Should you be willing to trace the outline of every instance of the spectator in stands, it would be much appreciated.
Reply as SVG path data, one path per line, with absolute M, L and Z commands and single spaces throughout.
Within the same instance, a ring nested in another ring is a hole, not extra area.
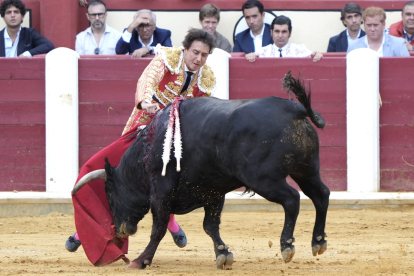
M 232 51 L 232 47 L 229 41 L 222 35 L 218 32 L 216 30 L 220 20 L 220 9 L 216 6 L 212 4 L 205 4 L 201 9 L 199 13 L 199 21 L 201 25 L 203 30 L 208 32 L 215 38 L 216 48 L 219 48 L 229 53 Z
M 76 36 L 75 51 L 82 55 L 116 55 L 115 46 L 122 34 L 105 23 L 106 21 L 107 13 L 106 4 L 100 0 L 91 0 L 87 6 L 87 11 L 86 15 L 90 23 L 90 27 Z
M 389 34 L 396 37 L 400 37 L 406 40 L 406 45 L 408 50 L 410 51 L 414 51 L 414 1 L 408 1 L 404 6 L 402 10 L 401 17 L 402 15 L 402 21 L 400 21 L 391 25 L 389 29 Z
M 256 0 L 249 0 L 243 4 L 242 9 L 243 14 L 247 24 L 249 28 L 246 30 L 236 35 L 235 44 L 232 52 L 245 52 L 246 54 L 251 53 L 257 52 L 263 47 L 273 43 L 272 38 L 270 34 L 270 26 L 264 23 L 265 14 L 264 7 L 262 3 Z
M 131 24 L 125 29 L 123 34 L 116 45 L 116 54 L 131 54 L 133 58 L 140 58 L 149 54 L 154 54 L 154 48 L 157 44 L 161 44 L 163 46 L 172 47 L 171 38 L 171 31 L 169 30 L 163 29 L 156 27 L 156 16 L 151 10 L 139 10 L 134 16 Z
M 312 57 L 314 62 L 318 62 L 323 56 L 320 52 L 313 52 L 308 49 L 305 45 L 301 44 L 289 43 L 289 39 L 291 35 L 292 31 L 292 25 L 291 20 L 287 17 L 282 15 L 278 16 L 272 21 L 270 33 L 274 43 L 268 45 L 253 53 L 246 54 L 246 59 L 250 62 L 254 62 L 257 57 Z
M 6 0 L 1 3 L 0 10 L 1 17 L 4 19 L 6 26 L 0 33 L 0 57 L 31 57 L 40 54 L 45 54 L 54 49 L 53 44 L 47 39 L 43 37 L 35 30 L 31 28 L 21 27 L 26 12 L 25 5 L 19 0 Z
M 354 44 L 348 47 L 348 53 L 354 49 L 363 48 L 369 48 L 379 53 L 379 57 L 404 56 L 409 56 L 409 53 L 406 47 L 404 39 L 395 37 L 388 34 L 384 33 L 386 16 L 384 9 L 377 7 L 368 7 L 364 12 L 362 16 L 364 23 L 364 28 L 366 32 L 366 36 L 358 39 Z
M 328 47 L 327 52 L 346 52 L 348 48 L 348 45 L 352 45 L 359 38 L 365 36 L 365 33 L 360 27 L 362 23 L 362 15 L 363 11 L 361 7 L 354 3 L 348 3 L 341 9 L 341 20 L 343 24 L 347 29 L 342 32 L 338 35 L 334 36 L 330 38 Z

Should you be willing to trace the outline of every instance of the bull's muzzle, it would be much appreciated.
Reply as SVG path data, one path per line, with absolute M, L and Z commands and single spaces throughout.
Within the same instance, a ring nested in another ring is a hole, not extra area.
M 137 225 L 133 225 L 127 222 L 122 222 L 119 228 L 117 228 L 116 235 L 117 238 L 125 238 L 136 233 L 138 228 Z

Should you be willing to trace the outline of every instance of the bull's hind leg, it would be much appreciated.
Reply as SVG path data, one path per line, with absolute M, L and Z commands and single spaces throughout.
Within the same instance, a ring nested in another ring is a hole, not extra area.
M 292 174 L 291 176 L 293 180 L 297 183 L 305 195 L 307 195 L 312 201 L 315 207 L 316 211 L 316 216 L 312 239 L 312 252 L 314 256 L 322 254 L 326 251 L 327 247 L 327 242 L 325 239 L 326 236 L 325 231 L 326 219 L 329 202 L 329 198 L 330 192 L 328 188 L 322 181 L 320 178 L 319 172 L 309 175 L 304 175 L 306 168 L 302 169 L 300 174 Z
M 228 251 L 228 247 L 222 240 L 220 236 L 219 229 L 221 214 L 223 208 L 224 202 L 224 196 L 225 195 L 211 199 L 204 207 L 205 215 L 203 223 L 203 227 L 206 233 L 212 238 L 216 257 L 216 261 L 217 269 L 223 269 L 228 270 L 232 269 L 233 259 L 233 253 Z
M 262 182 L 258 185 L 254 185 L 250 184 L 249 187 L 254 191 L 268 200 L 282 205 L 285 213 L 285 221 L 280 240 L 282 256 L 285 263 L 290 262 L 295 254 L 295 248 L 293 244 L 295 240 L 293 236 L 297 218 L 299 213 L 300 201 L 300 196 L 298 191 L 287 184 L 286 179 L 282 179 L 272 182 L 270 181 Z

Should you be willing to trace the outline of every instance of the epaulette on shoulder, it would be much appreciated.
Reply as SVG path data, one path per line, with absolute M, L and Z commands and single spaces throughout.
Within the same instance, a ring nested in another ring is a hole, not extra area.
M 161 55 L 161 57 L 169 71 L 173 74 L 177 74 L 179 73 L 183 58 L 183 52 L 184 48 L 182 46 L 178 47 L 177 46 L 169 47 L 165 47 L 158 44 L 155 49 L 155 53 Z
M 211 96 L 214 91 L 215 91 L 216 87 L 216 79 L 214 75 L 214 73 L 210 66 L 209 67 L 206 63 L 200 70 L 198 77 L 198 86 L 201 91 Z

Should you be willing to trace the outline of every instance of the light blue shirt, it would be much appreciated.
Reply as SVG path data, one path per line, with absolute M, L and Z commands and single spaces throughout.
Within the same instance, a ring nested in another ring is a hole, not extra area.
M 21 26 L 18 32 L 14 44 L 8 33 L 7 28 L 4 31 L 5 57 L 17 57 L 17 50 L 19 39 L 20 32 L 21 30 Z M 22 54 L 27 57 L 32 57 L 32 55 L 27 51 L 26 51 Z
M 384 44 L 385 40 L 385 35 L 383 35 L 382 43 L 380 47 L 377 51 L 378 55 L 381 57 L 383 57 L 384 56 L 383 49 Z M 368 42 L 367 36 L 365 36 L 364 41 L 367 47 L 367 48 L 371 49 Z
M 349 34 L 348 29 L 346 29 L 346 33 L 347 37 L 348 47 L 355 43 L 357 41 L 361 34 L 361 29 L 359 29 L 359 32 L 356 38 L 357 39 L 352 39 Z

